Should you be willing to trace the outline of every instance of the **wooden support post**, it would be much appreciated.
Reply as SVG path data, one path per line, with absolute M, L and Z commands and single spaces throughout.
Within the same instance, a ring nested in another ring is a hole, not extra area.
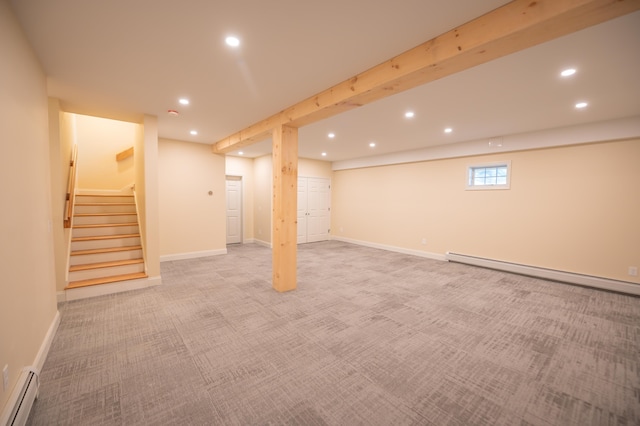
M 298 166 L 298 128 L 286 126 L 279 126 L 274 129 L 272 138 L 273 148 L 273 230 L 272 235 L 273 257 L 273 288 L 279 292 L 294 290 L 296 286 L 297 258 L 297 188 Z

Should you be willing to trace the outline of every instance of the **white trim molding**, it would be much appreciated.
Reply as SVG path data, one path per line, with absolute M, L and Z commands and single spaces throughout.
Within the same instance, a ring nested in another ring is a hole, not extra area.
M 446 257 L 448 261 L 460 263 L 524 275 L 550 280 L 612 291 L 640 296 L 640 285 L 629 282 L 556 270 L 514 263 L 472 256 L 456 253 L 447 252 Z
M 211 250 L 202 251 L 190 252 L 167 255 L 160 256 L 160 262 L 191 259 L 205 257 L 221 255 L 227 254 L 227 248 L 223 249 Z
M 331 236 L 331 239 L 367 247 L 405 254 L 426 258 L 441 261 L 446 261 L 445 256 L 441 254 L 411 249 L 364 241 L 348 238 L 337 236 Z

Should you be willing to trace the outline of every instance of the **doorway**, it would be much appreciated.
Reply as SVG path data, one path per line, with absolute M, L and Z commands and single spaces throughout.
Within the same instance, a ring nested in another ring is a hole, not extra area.
M 238 176 L 226 176 L 226 244 L 235 244 L 242 243 L 242 177 Z
M 330 230 L 330 180 L 325 178 L 298 177 L 298 186 L 297 237 L 298 244 L 316 242 L 329 240 Z

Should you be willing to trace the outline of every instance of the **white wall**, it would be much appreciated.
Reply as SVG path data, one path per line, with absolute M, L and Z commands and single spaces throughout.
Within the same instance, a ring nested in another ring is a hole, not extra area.
M 336 237 L 443 256 L 447 251 L 582 274 L 640 283 L 640 277 L 628 276 L 628 266 L 640 266 L 640 153 L 640 139 L 629 140 L 420 162 L 416 163 L 338 171 L 334 172 L 332 191 L 332 234 Z M 465 178 L 468 164 L 511 160 L 511 190 L 465 191 Z
M 165 260 L 221 254 L 226 252 L 225 160 L 223 156 L 213 154 L 209 145 L 164 139 L 160 139 L 158 147 L 159 217 L 159 247 L 161 259 Z
M 0 0 L 0 92 L 5 102 L 0 103 L 0 138 L 2 145 L 0 160 L 0 171 L 2 208 L 0 212 L 0 270 L 2 274 L 0 281 L 0 370 L 8 364 L 9 384 L 7 392 L 0 387 L 0 410 L 4 411 L 6 404 L 23 368 L 33 364 L 57 313 L 52 222 L 48 120 L 48 103 L 45 74 L 22 32 L 8 2 Z
M 119 161 L 115 158 L 118 153 L 134 146 L 136 141 L 137 123 L 132 123 L 78 114 L 75 114 L 75 135 L 78 147 L 78 189 L 120 190 L 129 186 L 135 181 L 135 169 L 134 156 Z

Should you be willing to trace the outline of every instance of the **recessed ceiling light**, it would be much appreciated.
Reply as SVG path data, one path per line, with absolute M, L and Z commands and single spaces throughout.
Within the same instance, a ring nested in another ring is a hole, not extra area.
M 199 133 L 195 130 L 191 130 L 190 133 L 192 135 L 196 135 Z
M 329 133 L 328 136 L 330 138 L 335 138 L 335 134 L 333 133 Z
M 453 129 L 451 128 L 445 128 L 444 131 L 446 133 L 452 133 Z
M 322 152 L 321 154 L 323 157 L 328 155 L 327 154 L 326 152 Z
M 414 113 L 413 111 L 409 111 L 405 113 L 405 117 L 408 118 L 413 118 L 415 114 Z
M 226 37 L 225 41 L 227 45 L 233 47 L 237 47 L 240 45 L 240 41 L 237 37 L 233 36 L 230 36 Z
M 588 103 L 586 102 L 579 102 L 575 104 L 575 108 L 580 109 L 586 108 L 588 105 Z
M 376 143 L 375 142 L 371 142 L 370 144 L 369 142 L 369 147 L 373 147 L 372 148 L 376 146 Z
M 240 156 L 244 155 L 243 151 L 239 151 L 238 154 L 238 155 L 242 155 Z
M 179 99 L 179 103 L 183 105 L 188 105 L 190 103 L 188 99 L 184 98 L 180 98 L 182 99 Z
M 575 74 L 576 73 L 576 69 L 572 68 L 567 68 L 569 69 L 566 69 L 561 72 L 561 76 L 563 77 L 567 77 Z

